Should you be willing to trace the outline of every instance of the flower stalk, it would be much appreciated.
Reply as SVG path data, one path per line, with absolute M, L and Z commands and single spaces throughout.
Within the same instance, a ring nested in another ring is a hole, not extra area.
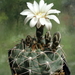
M 44 30 L 44 26 L 42 26 L 39 28 L 36 27 L 36 36 L 39 44 L 40 43 L 42 42 L 39 40 L 42 40 L 43 30 Z

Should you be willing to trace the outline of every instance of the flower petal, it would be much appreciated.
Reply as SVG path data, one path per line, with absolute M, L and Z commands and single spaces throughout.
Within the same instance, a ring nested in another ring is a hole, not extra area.
M 46 19 L 46 24 L 45 25 L 48 30 L 50 30 L 52 27 L 52 23 L 48 20 L 50 19 Z
M 40 18 L 40 20 L 39 20 L 42 26 L 43 25 L 44 25 L 46 21 L 45 18 Z
M 41 24 L 39 20 L 38 20 L 37 24 L 37 28 L 40 28 L 41 26 Z
M 44 4 L 44 0 L 40 0 L 39 5 L 40 10 L 41 10 Z
M 51 2 L 48 6 L 47 4 L 46 11 L 46 12 L 54 6 L 53 2 L 52 4 Z
M 39 7 L 37 2 L 35 0 L 34 3 L 34 10 L 37 14 L 39 11 Z
M 25 25 L 32 17 L 26 17 L 24 21 Z
M 43 4 L 43 5 L 40 11 L 42 12 L 46 12 L 47 3 Z
M 31 17 L 36 16 L 32 13 L 30 14 L 28 14 L 27 17 Z
M 27 5 L 30 10 L 34 13 L 34 8 L 32 3 L 28 2 L 27 1 Z
M 60 23 L 60 22 L 58 18 L 54 15 L 48 15 L 47 18 L 55 20 L 59 25 Z
M 33 13 L 28 9 L 27 9 L 23 11 L 19 14 L 23 15 L 27 15 Z
M 56 13 L 60 13 L 60 11 L 55 9 L 50 9 L 47 14 Z
M 36 24 L 38 20 L 36 17 L 35 18 L 34 16 L 30 22 L 30 27 L 34 27 Z

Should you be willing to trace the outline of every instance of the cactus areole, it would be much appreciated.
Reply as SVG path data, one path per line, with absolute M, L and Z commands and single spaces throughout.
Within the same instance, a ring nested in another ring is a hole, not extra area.
M 55 9 L 51 9 L 51 8 L 54 4 L 52 3 L 47 5 L 47 3 L 44 3 L 44 0 L 40 0 L 39 5 L 35 0 L 33 4 L 29 2 L 27 2 L 27 5 L 29 9 L 27 9 L 20 13 L 22 15 L 27 15 L 26 20 L 25 18 L 25 22 L 28 22 L 31 18 L 30 25 L 31 27 L 35 26 L 36 28 L 36 36 L 34 37 L 29 36 L 31 35 L 27 35 L 26 38 L 21 40 L 21 42 L 14 47 L 8 51 L 8 55 L 9 63 L 11 69 L 12 75 L 69 75 L 71 74 L 66 74 L 64 69 L 65 63 L 66 62 L 65 59 L 62 49 L 61 45 L 60 44 L 61 38 L 61 34 L 58 32 L 57 32 L 52 36 L 50 33 L 50 31 L 46 32 L 44 36 L 43 34 L 43 30 L 46 25 L 46 27 L 48 30 L 51 29 L 52 25 L 50 21 L 49 20 L 49 19 L 53 19 L 58 23 L 60 23 L 58 19 L 55 15 L 50 15 L 53 13 L 59 13 L 61 12 Z M 68 71 L 69 73 L 69 70 Z

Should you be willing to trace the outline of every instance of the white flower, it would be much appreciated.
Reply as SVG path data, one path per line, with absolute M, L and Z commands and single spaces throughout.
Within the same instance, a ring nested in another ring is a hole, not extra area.
M 30 19 L 31 21 L 30 22 L 30 26 L 33 27 L 36 25 L 38 29 L 39 27 L 40 29 L 41 25 L 45 25 L 47 29 L 51 29 L 52 28 L 52 24 L 50 20 L 51 19 L 55 20 L 59 25 L 60 23 L 60 22 L 58 18 L 54 15 L 51 15 L 52 13 L 55 14 L 55 13 L 59 14 L 60 12 L 60 11 L 55 9 L 51 9 L 54 5 L 55 4 L 51 3 L 47 5 L 47 3 L 44 3 L 44 0 L 40 0 L 39 5 L 35 0 L 33 4 L 29 2 L 27 2 L 27 5 L 29 9 L 26 9 L 19 14 L 24 15 L 28 16 L 25 18 L 25 25 Z

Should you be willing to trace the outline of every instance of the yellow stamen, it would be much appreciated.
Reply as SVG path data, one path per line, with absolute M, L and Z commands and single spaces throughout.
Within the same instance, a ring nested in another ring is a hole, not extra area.
M 39 18 L 45 18 L 45 17 L 44 13 L 40 12 L 35 14 L 37 15 L 36 16 Z

